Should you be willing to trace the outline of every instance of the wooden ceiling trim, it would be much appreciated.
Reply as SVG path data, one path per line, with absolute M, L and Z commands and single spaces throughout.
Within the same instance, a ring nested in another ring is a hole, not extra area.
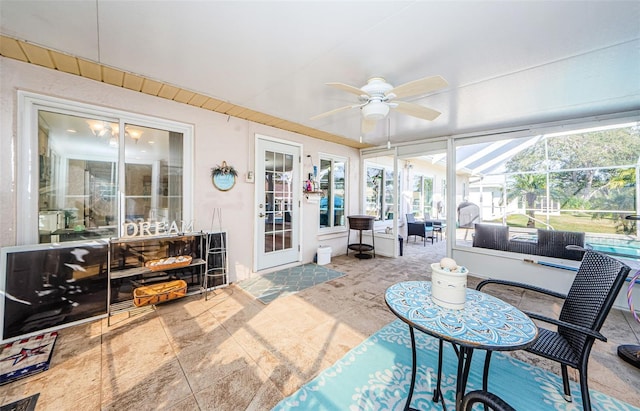
M 187 90 L 181 89 L 179 89 L 176 95 L 173 99 L 175 101 L 186 104 L 189 102 L 196 93 Z
M 23 42 L 22 47 L 30 63 L 31 63 L 49 68 L 55 69 L 55 65 L 48 50 L 33 44 Z
M 271 127 L 282 128 L 278 126 L 283 123 L 286 123 L 286 120 L 280 118 L 274 117 L 272 117 L 266 121 L 268 122 L 263 123 Z
M 143 85 L 141 91 L 146 94 L 149 94 L 157 97 L 162 87 L 162 83 L 146 78 L 144 78 Z
M 262 114 L 258 112 L 250 109 L 247 109 L 239 115 L 239 117 L 245 120 L 251 121 L 255 122 L 254 118 L 260 118 L 258 117 Z
M 140 92 L 142 89 L 144 81 L 144 78 L 130 73 L 125 73 L 123 83 L 123 87 L 132 90 Z
M 264 113 L 259 112 L 221 100 L 213 98 L 140 76 L 115 69 L 90 61 L 68 55 L 5 36 L 0 35 L 0 55 L 21 61 L 42 66 L 128 89 L 190 105 L 244 119 L 269 126 L 306 135 L 310 137 L 332 142 L 355 148 L 366 148 L 372 145 L 357 142 L 351 139 L 328 133 Z
M 171 100 L 173 100 L 179 90 L 179 88 L 165 83 L 162 83 L 162 85 L 158 94 L 158 96 Z
M 96 63 L 81 59 L 78 59 L 78 63 L 80 71 L 80 75 L 87 78 L 102 82 L 102 72 L 101 68 L 102 66 Z
M 202 107 L 203 104 L 207 101 L 208 97 L 201 94 L 195 93 L 193 97 L 186 103 L 197 107 Z
M 242 115 L 243 113 L 247 112 L 248 109 L 244 107 L 235 105 L 230 109 L 225 112 L 225 114 L 226 114 L 237 117 L 244 118 Z
M 231 109 L 234 105 L 228 102 L 223 102 L 223 103 L 217 106 L 215 110 L 217 112 L 221 113 L 226 114 L 227 111 Z
M 267 115 L 263 113 L 255 111 L 252 111 L 246 115 L 245 119 L 251 121 L 259 123 L 263 123 L 266 119 Z
M 220 100 L 213 98 L 208 98 L 208 99 L 202 106 L 203 110 L 204 109 L 210 110 L 215 112 L 217 107 L 224 103 L 222 100 Z
M 72 74 L 79 75 L 80 71 L 77 59 L 74 57 L 54 51 L 49 51 L 57 70 Z
M 116 69 L 110 68 L 112 67 L 103 66 L 103 82 L 120 87 L 123 87 L 124 79 L 124 72 Z
M 4 36 L 0 36 L 0 55 L 25 62 L 28 62 L 28 58 L 21 47 L 19 42 L 17 40 Z

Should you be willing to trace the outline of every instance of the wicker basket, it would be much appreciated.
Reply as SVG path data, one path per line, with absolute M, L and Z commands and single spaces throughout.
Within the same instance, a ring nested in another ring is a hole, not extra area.
M 374 217 L 370 216 L 348 216 L 349 228 L 355 230 L 372 230 L 374 226 Z
M 160 283 L 148 286 L 145 286 L 134 289 L 133 296 L 133 302 L 135 306 L 139 307 L 152 304 L 152 305 L 183 297 L 186 295 L 187 285 L 184 280 L 176 280 L 174 281 Z
M 172 257 L 155 260 L 150 260 L 145 263 L 145 267 L 153 271 L 162 271 L 187 266 L 191 264 L 192 260 L 192 256 L 179 256 L 175 257 Z M 179 259 L 181 261 L 175 261 Z

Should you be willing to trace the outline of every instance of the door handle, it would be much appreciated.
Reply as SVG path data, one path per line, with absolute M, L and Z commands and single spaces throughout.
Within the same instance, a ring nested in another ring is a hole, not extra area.
M 260 212 L 258 216 L 261 218 L 265 216 L 265 214 L 261 213 Z

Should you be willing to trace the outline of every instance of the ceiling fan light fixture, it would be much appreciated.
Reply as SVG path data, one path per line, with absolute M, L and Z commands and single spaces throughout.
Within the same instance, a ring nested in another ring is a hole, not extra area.
M 387 116 L 389 112 L 389 106 L 385 103 L 378 101 L 371 101 L 370 103 L 362 107 L 362 113 L 364 117 L 369 120 L 379 120 Z

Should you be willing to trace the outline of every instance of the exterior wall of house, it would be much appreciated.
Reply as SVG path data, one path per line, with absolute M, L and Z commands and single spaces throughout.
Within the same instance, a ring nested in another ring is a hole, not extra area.
M 194 125 L 194 230 L 207 230 L 211 229 L 212 209 L 221 208 L 223 228 L 228 233 L 230 280 L 234 282 L 250 277 L 253 273 L 254 221 L 257 214 L 254 209 L 254 183 L 245 182 L 246 171 L 254 171 L 254 151 L 255 135 L 259 134 L 301 144 L 303 160 L 310 154 L 316 161 L 320 152 L 349 158 L 348 215 L 357 213 L 361 204 L 358 198 L 359 164 L 359 150 L 243 120 L 180 103 L 2 57 L 0 57 L 0 246 L 16 245 L 16 231 L 20 222 L 16 221 L 17 205 L 16 173 L 19 168 L 29 166 L 18 162 L 17 139 L 23 138 L 17 131 L 18 112 L 17 91 L 21 90 L 190 124 Z M 319 217 L 318 204 L 302 200 L 302 262 L 311 262 L 319 244 L 333 246 L 333 255 L 344 254 L 346 247 L 346 231 L 327 237 L 318 237 Z M 210 169 L 224 160 L 239 171 L 238 181 L 232 190 L 225 192 L 218 191 L 211 183 Z M 302 168 L 303 177 L 308 170 Z

